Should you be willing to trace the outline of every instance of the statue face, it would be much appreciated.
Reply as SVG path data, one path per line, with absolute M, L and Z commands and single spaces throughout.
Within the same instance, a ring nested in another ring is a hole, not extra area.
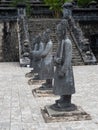
M 49 37 L 47 33 L 44 33 L 43 36 L 43 42 L 46 43 L 49 41 Z
M 66 35 L 66 21 L 64 20 L 62 20 L 60 24 L 57 25 L 57 29 L 56 33 L 59 40 L 65 39 Z
M 57 29 L 57 32 L 56 33 L 59 40 L 60 38 L 60 40 L 65 38 L 66 34 L 66 30 L 62 29 Z
M 36 42 L 39 43 L 40 43 L 41 39 L 41 37 L 39 36 L 36 37 Z

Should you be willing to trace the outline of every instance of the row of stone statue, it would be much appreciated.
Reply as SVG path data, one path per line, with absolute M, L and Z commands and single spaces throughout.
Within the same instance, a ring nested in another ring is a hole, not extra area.
M 31 64 L 29 65 L 34 69 L 30 71 L 32 72 L 26 74 L 27 77 L 32 76 L 32 78 L 31 80 L 37 79 L 42 80 L 46 80 L 46 83 L 42 84 L 43 85 L 39 88 L 42 89 L 48 89 L 52 88 L 55 95 L 59 95 L 60 97 L 60 99 L 55 101 L 55 104 L 51 105 L 51 108 L 58 111 L 59 110 L 63 111 L 64 110 L 72 110 L 76 109 L 76 107 L 75 105 L 71 103 L 71 97 L 75 92 L 74 79 L 72 67 L 71 63 L 72 57 L 72 44 L 70 40 L 67 35 L 67 26 L 68 26 L 66 18 L 57 25 L 56 33 L 58 40 L 58 46 L 57 51 L 55 56 L 52 55 L 52 52 L 53 44 L 50 38 L 51 32 L 50 28 L 49 30 L 48 28 L 41 36 L 40 34 L 34 38 L 32 50 L 30 53 Z M 39 74 L 34 76 L 34 73 L 38 73 Z

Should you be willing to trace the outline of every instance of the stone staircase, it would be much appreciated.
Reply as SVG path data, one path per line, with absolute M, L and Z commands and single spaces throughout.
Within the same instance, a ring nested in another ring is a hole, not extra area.
M 37 35 L 38 33 L 42 33 L 48 28 L 52 29 L 51 30 L 51 38 L 53 42 L 53 53 L 55 53 L 57 48 L 57 41 L 58 43 L 57 38 L 55 33 L 56 31 L 56 25 L 62 20 L 60 19 L 29 19 L 29 26 L 30 40 L 32 44 L 33 37 Z M 73 52 L 72 57 L 73 55 L 72 60 L 72 65 L 84 65 L 83 61 L 78 49 L 71 36 L 70 35 L 69 31 L 68 34 L 70 39 L 71 39 L 73 47 Z
M 84 63 L 80 53 L 74 41 L 70 35 L 69 36 L 69 37 L 72 42 L 73 53 L 72 56 L 72 64 L 75 65 L 84 65 Z

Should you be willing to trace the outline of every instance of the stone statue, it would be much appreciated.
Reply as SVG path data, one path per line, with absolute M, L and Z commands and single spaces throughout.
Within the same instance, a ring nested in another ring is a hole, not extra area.
M 40 56 L 43 51 L 44 47 L 42 42 L 41 41 L 41 36 L 39 33 L 39 35 L 35 37 L 34 44 L 34 48 L 30 53 L 31 57 L 31 61 L 30 66 L 34 68 L 33 69 L 31 72 L 32 73 L 38 73 L 40 70 L 40 68 L 41 56 Z
M 72 10 L 73 4 L 71 2 L 67 2 L 63 4 L 62 9 L 63 7 L 62 13 L 63 11 L 63 18 L 70 19 L 68 18 L 72 16 Z
M 72 67 L 71 63 L 72 57 L 72 44 L 69 38 L 67 37 L 66 32 L 67 24 L 67 20 L 62 20 L 57 26 L 57 35 L 59 44 L 57 52 L 57 56 L 55 57 L 54 58 L 54 62 L 56 67 L 54 75 L 54 82 L 53 91 L 55 95 L 59 95 L 60 97 L 60 99 L 55 101 L 55 104 L 51 105 L 51 108 L 55 110 L 67 110 L 65 109 L 71 110 L 75 109 L 75 105 L 73 104 L 71 104 L 71 97 L 73 93 L 74 95 L 75 91 L 74 80 Z
M 52 80 L 54 72 L 53 60 L 52 51 L 53 44 L 51 40 L 50 39 L 50 31 L 51 33 L 50 29 L 47 29 L 43 34 L 42 42 L 44 43 L 44 49 L 42 53 L 41 54 L 41 67 L 39 75 L 40 75 L 40 79 L 42 80 L 46 80 L 46 83 L 42 85 L 43 89 L 45 86 L 47 88 L 51 88 L 52 86 Z

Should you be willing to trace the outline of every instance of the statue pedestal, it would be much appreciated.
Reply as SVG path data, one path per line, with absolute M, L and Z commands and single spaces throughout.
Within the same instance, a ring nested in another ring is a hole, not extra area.
M 41 81 L 39 77 L 38 73 L 34 73 L 32 78 L 28 80 L 28 84 L 31 85 L 37 84 L 41 83 Z
M 30 65 L 30 59 L 27 57 L 23 57 L 25 58 L 20 58 L 20 66 L 23 67 L 28 67 L 26 66 Z
M 32 91 L 34 96 L 40 97 L 44 97 L 53 96 L 53 89 L 51 88 L 44 88 L 41 87 L 37 88 Z
M 42 80 L 37 80 L 29 79 L 28 82 L 29 85 L 39 85 L 43 83 L 44 82 L 46 81 Z
M 77 109 L 73 111 L 56 111 L 52 109 L 51 110 L 51 106 L 45 106 L 44 110 L 42 110 L 42 114 L 44 119 L 46 123 L 55 122 L 61 122 L 76 121 L 87 120 L 91 120 L 91 118 L 89 114 L 87 113 L 79 106 L 76 107 Z

